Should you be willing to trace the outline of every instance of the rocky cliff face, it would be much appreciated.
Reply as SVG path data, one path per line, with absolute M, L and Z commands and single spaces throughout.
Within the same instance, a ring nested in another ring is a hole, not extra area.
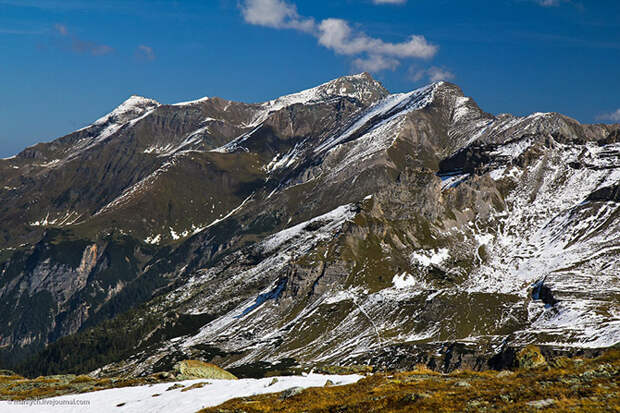
M 33 321 L 22 311 L 4 315 L 2 344 L 10 352 L 44 345 L 71 334 L 127 311 L 126 333 L 139 337 L 119 363 L 107 365 L 102 371 L 146 373 L 166 367 L 183 358 L 202 357 L 235 368 L 269 362 L 360 363 L 389 364 L 390 360 L 423 359 L 415 351 L 441 351 L 450 343 L 482 349 L 492 357 L 505 349 L 532 343 L 561 347 L 600 348 L 620 342 L 618 183 L 620 179 L 618 125 L 584 125 L 554 112 L 520 117 L 486 114 L 455 85 L 441 82 L 408 93 L 390 94 L 367 74 L 341 78 L 318 87 L 260 104 L 243 104 L 212 97 L 170 106 L 135 96 L 91 126 L 53 142 L 29 148 L 13 159 L 0 161 L 2 215 L 0 269 L 0 295 L 9 307 L 41 309 Z

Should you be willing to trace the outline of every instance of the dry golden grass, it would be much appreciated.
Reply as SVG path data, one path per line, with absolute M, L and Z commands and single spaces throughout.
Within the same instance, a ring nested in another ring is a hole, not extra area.
M 111 378 L 97 379 L 85 375 L 77 376 L 66 375 L 68 376 L 60 376 L 38 377 L 34 379 L 26 379 L 20 376 L 0 376 L 0 400 L 15 400 L 38 399 L 58 396 L 66 394 L 76 394 L 106 389 L 111 388 L 135 386 L 154 382 L 151 378 L 129 379 L 109 379 Z
M 484 372 L 456 371 L 447 375 L 438 374 L 420 366 L 415 371 L 389 374 L 379 373 L 368 377 L 355 384 L 345 386 L 307 389 L 297 396 L 282 400 L 279 393 L 232 400 L 217 407 L 202 410 L 201 413 L 245 412 L 249 413 L 286 412 L 395 412 L 513 412 L 518 411 L 573 412 L 620 412 L 620 351 L 613 350 L 595 360 L 563 359 L 560 367 L 542 367 L 506 372 L 488 371 Z M 535 406 L 536 402 L 552 399 L 552 404 L 544 405 L 539 409 Z

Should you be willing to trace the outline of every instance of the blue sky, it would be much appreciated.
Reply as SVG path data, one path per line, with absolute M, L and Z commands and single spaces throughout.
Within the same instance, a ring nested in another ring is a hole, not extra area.
M 620 122 L 620 2 L 613 0 L 499 0 L 477 1 L 435 0 L 186 0 L 180 1 L 149 0 L 0 0 L 0 157 L 10 156 L 32 143 L 54 139 L 93 122 L 133 94 L 150 97 L 167 104 L 209 95 L 249 102 L 262 101 L 316 85 L 345 74 L 369 71 L 392 92 L 409 91 L 439 78 L 455 82 L 487 112 L 523 114 L 539 111 L 558 111 L 584 122 Z

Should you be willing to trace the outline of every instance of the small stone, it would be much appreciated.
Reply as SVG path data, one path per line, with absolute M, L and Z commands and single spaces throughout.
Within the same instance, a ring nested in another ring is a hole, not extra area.
M 269 386 L 276 385 L 274 384 L 278 383 L 279 380 L 277 378 L 273 378 L 268 385 Z
M 426 399 L 431 397 L 431 395 L 427 393 L 411 393 L 413 394 L 406 395 L 402 400 L 406 402 L 414 402 L 419 400 Z
M 281 400 L 285 400 L 291 397 L 293 397 L 302 393 L 304 389 L 302 387 L 296 386 L 298 387 L 293 387 L 283 391 L 281 396 L 280 398 Z
M 555 400 L 551 399 L 543 399 L 545 400 L 540 400 L 528 402 L 527 405 L 535 408 L 540 409 L 551 406 L 555 404 Z
M 157 393 L 155 394 L 153 394 L 152 397 L 158 397 L 162 395 L 158 393 Z
M 471 384 L 465 381 L 460 381 L 454 384 L 458 387 L 471 387 Z
M 328 379 L 324 385 L 324 387 L 329 387 L 334 386 L 334 382 L 333 381 Z
M 511 371 L 508 370 L 504 370 L 500 372 L 497 375 L 498 378 L 510 377 L 514 375 L 515 373 Z
M 196 389 L 202 388 L 210 383 L 204 382 L 198 382 L 200 383 L 195 383 L 189 386 L 182 389 L 181 392 L 185 392 Z

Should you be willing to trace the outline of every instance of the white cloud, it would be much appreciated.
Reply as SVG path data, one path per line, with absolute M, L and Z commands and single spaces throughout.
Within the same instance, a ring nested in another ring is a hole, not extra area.
M 403 4 L 407 2 L 407 0 L 373 0 L 373 3 L 376 4 Z
M 443 68 L 437 67 L 432 67 L 427 70 L 428 76 L 430 81 L 434 82 L 439 81 L 445 81 L 449 80 L 454 79 L 455 75 L 450 71 Z
M 409 68 L 409 77 L 412 81 L 417 82 L 426 77 L 430 82 L 444 81 L 451 80 L 455 78 L 455 74 L 447 69 L 442 67 L 433 66 L 427 69 L 418 69 L 413 66 Z
M 312 32 L 315 27 L 315 23 L 313 19 L 307 19 L 303 18 L 298 14 L 296 6 L 281 0 L 246 0 L 241 6 L 241 11 L 245 21 L 251 24 L 274 28 L 284 28 L 295 29 L 307 32 Z
M 346 55 L 355 55 L 363 53 L 371 54 L 376 56 L 381 55 L 402 58 L 408 58 L 412 57 L 421 58 L 428 58 L 432 57 L 436 54 L 438 47 L 434 45 L 429 44 L 423 36 L 411 36 L 407 41 L 399 43 L 387 43 L 380 39 L 373 38 L 368 36 L 362 32 L 355 32 L 344 19 L 329 18 L 322 21 L 318 27 L 318 39 L 320 44 L 335 51 L 336 53 Z
M 601 115 L 597 117 L 597 120 L 605 121 L 620 122 L 620 108 L 615 111 L 610 113 L 606 113 Z
M 385 70 L 395 70 L 401 63 L 396 59 L 379 55 L 371 55 L 366 58 L 356 58 L 353 62 L 354 67 L 360 71 L 371 72 L 379 72 Z
M 353 29 L 347 20 L 332 18 L 328 18 L 318 22 L 311 18 L 304 17 L 299 14 L 295 5 L 282 0 L 245 0 L 240 6 L 242 15 L 245 21 L 251 24 L 280 29 L 295 29 L 315 36 L 320 44 L 340 55 L 355 56 L 354 66 L 369 71 L 376 72 L 387 69 L 394 70 L 400 63 L 400 59 L 415 58 L 427 59 L 432 57 L 438 52 L 438 46 L 431 44 L 422 35 L 412 35 L 405 41 L 396 43 L 386 42 L 381 39 L 372 37 L 361 31 Z M 386 3 L 404 2 L 401 0 L 377 0 Z

